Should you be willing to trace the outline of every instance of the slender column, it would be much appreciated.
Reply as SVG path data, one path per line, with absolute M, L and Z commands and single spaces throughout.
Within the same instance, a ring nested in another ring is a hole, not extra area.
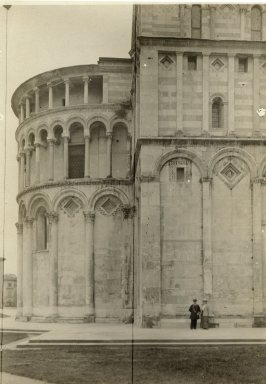
M 35 96 L 35 113 L 39 113 L 40 106 L 39 101 L 39 88 L 37 87 L 34 88 Z
M 23 314 L 23 262 L 23 224 L 16 223 L 17 233 L 17 313 L 16 317 L 21 317 Z
M 103 89 L 102 102 L 103 104 L 107 104 L 108 102 L 108 75 L 103 75 Z
M 33 292 L 33 277 L 32 254 L 32 229 L 33 219 L 26 219 L 24 223 L 25 223 L 25 236 L 23 236 L 23 316 L 30 317 L 32 316 Z
M 90 322 L 95 322 L 95 314 L 94 291 L 94 230 L 95 214 L 92 212 L 84 212 L 85 224 L 85 318 Z
M 25 116 L 24 115 L 24 107 L 22 103 L 20 105 L 20 119 L 19 117 L 20 125 L 24 120 Z
M 28 95 L 26 98 L 26 118 L 29 118 L 30 116 L 30 101 Z
M 209 55 L 207 54 L 203 54 L 203 75 L 202 82 L 203 102 L 203 118 L 202 131 L 204 132 L 208 132 L 209 130 Z
M 21 189 L 21 158 L 19 154 L 18 156 L 17 154 L 16 159 L 18 163 L 18 190 L 19 192 L 21 191 L 20 187 Z
M 112 177 L 112 132 L 107 132 L 107 165 L 107 177 Z
M 40 143 L 35 143 L 36 153 L 36 158 L 35 156 L 36 162 L 36 167 L 35 171 L 36 179 L 36 184 L 40 183 Z
M 85 162 L 84 177 L 90 177 L 90 136 L 85 136 Z
M 65 85 L 65 106 L 69 106 L 69 102 L 70 98 L 69 89 L 70 80 L 69 79 L 65 79 L 64 81 Z
M 55 211 L 48 214 L 49 226 L 49 231 L 50 235 L 49 240 L 49 311 L 51 317 L 56 317 L 58 309 L 58 215 Z
M 258 114 L 256 112 L 260 106 L 260 99 L 259 95 L 260 91 L 260 80 L 258 75 L 259 71 L 259 59 L 260 55 L 253 55 L 253 133 L 258 133 L 260 130 L 260 122 Z
M 234 82 L 235 64 L 235 55 L 233 54 L 229 54 L 228 57 L 228 133 L 230 134 L 234 133 L 235 128 L 234 125 L 234 118 L 235 102 L 234 98 L 235 90 Z
M 32 149 L 28 148 L 26 150 L 26 187 L 29 187 L 30 185 L 30 164 L 31 150 Z
M 68 136 L 64 136 L 64 178 L 67 179 L 68 177 L 69 172 L 68 169 L 68 142 L 69 138 Z
M 241 40 L 245 40 L 245 20 L 246 12 L 247 12 L 246 8 L 244 8 L 240 6 L 240 35 Z
M 210 6 L 210 39 L 215 39 L 215 18 L 216 10 L 215 6 L 211 5 Z
M 266 39 L 266 27 L 265 29 L 266 21 L 266 11 L 264 10 L 263 9 L 262 16 L 262 40 L 265 41 Z
M 202 179 L 203 197 L 203 278 L 204 296 L 211 300 L 213 291 L 212 282 L 212 262 L 211 239 L 211 179 L 206 178 Z
M 176 57 L 176 73 L 177 77 L 176 90 L 176 102 L 177 124 L 177 128 L 176 126 L 177 131 L 183 131 L 183 53 L 181 52 L 177 52 Z
M 49 147 L 49 181 L 53 181 L 54 179 L 54 139 L 48 139 Z
M 48 83 L 47 83 L 49 95 L 48 102 L 48 108 L 51 109 L 53 108 L 53 90 L 52 83 L 50 82 Z
M 20 190 L 21 192 L 24 188 L 24 183 L 25 167 L 25 154 L 26 153 L 22 152 L 20 154 L 21 161 L 20 159 L 20 167 L 21 165 L 20 172 Z
M 84 77 L 83 76 L 84 86 L 84 104 L 88 104 L 88 76 Z
M 180 9 L 180 38 L 185 37 L 185 24 L 184 26 L 185 20 L 185 5 L 183 4 L 181 4 L 179 5 Z
M 128 133 L 127 140 L 127 169 L 128 169 L 127 173 L 127 177 L 130 177 L 131 165 L 131 159 L 132 143 L 132 136 L 129 134 Z
M 261 202 L 262 197 L 261 194 L 261 185 L 259 180 L 254 180 L 252 187 L 252 192 L 253 196 L 252 201 L 253 225 L 253 245 L 252 249 L 253 263 L 253 278 L 254 300 L 254 310 L 255 322 L 256 320 L 256 316 L 259 316 L 263 314 L 263 270 L 262 251 L 261 212 L 262 211 Z

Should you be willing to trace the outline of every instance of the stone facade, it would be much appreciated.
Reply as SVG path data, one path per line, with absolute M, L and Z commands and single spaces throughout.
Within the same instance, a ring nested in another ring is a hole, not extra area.
M 168 321 L 185 320 L 192 297 L 209 299 L 214 321 L 221 325 L 264 324 L 266 312 L 266 244 L 264 236 L 266 228 L 266 149 L 266 122 L 256 114 L 258 109 L 266 106 L 266 14 L 264 5 L 134 5 L 131 59 L 100 59 L 98 66 L 77 66 L 44 73 L 29 80 L 18 88 L 12 99 L 13 110 L 21 120 L 17 131 L 19 173 L 18 268 L 18 317 L 52 319 L 81 319 L 85 321 L 111 320 L 130 321 L 134 312 L 135 324 L 164 326 Z

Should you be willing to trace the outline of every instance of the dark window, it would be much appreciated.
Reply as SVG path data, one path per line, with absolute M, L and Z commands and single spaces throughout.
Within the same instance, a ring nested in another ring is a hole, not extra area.
M 193 5 L 191 11 L 191 37 L 194 38 L 201 38 L 201 6 L 199 5 Z
M 85 150 L 85 146 L 83 145 L 75 145 L 71 146 L 70 144 L 69 149 L 69 178 L 83 178 L 84 176 L 84 168 Z
M 197 70 L 197 56 L 193 55 L 195 56 L 188 56 L 188 70 Z
M 63 98 L 62 101 L 62 106 L 65 106 L 65 98 Z
M 183 182 L 185 178 L 185 169 L 182 167 L 177 167 L 176 170 L 176 180 L 179 182 Z
M 262 30 L 262 17 L 260 8 L 258 6 L 254 6 L 251 11 L 251 40 L 261 40 Z
M 239 72 L 248 72 L 248 59 L 246 58 L 239 58 Z
M 222 128 L 223 124 L 223 103 L 221 99 L 221 98 L 218 97 L 214 99 L 212 105 L 212 128 Z

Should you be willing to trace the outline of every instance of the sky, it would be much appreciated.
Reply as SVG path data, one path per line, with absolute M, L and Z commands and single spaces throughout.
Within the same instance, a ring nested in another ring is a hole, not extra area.
M 18 207 L 16 201 L 18 176 L 17 171 L 18 166 L 16 161 L 17 149 L 15 134 L 18 122 L 11 108 L 11 97 L 15 90 L 21 83 L 38 74 L 57 68 L 81 64 L 96 64 L 99 57 L 129 57 L 131 34 L 132 4 L 97 4 L 69 5 L 62 3 L 58 5 L 13 5 L 8 12 L 2 5 L 6 3 L 0 0 L 0 140 L 0 257 L 5 257 L 5 273 L 16 273 L 17 237 L 15 224 L 17 220 Z

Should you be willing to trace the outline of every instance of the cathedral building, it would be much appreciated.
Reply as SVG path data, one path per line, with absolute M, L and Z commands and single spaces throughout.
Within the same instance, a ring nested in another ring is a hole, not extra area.
M 12 107 L 19 120 L 17 131 L 19 179 L 18 206 L 18 310 L 17 317 L 28 320 L 59 321 L 133 321 L 140 326 L 179 326 L 187 321 L 189 306 L 193 298 L 210 300 L 212 323 L 216 326 L 265 325 L 266 302 L 266 118 L 264 109 L 266 102 L 266 5 L 187 4 L 155 5 L 134 5 L 130 59 L 100 58 L 98 64 L 61 68 L 38 75 L 23 83 L 15 92 L 12 99 Z

